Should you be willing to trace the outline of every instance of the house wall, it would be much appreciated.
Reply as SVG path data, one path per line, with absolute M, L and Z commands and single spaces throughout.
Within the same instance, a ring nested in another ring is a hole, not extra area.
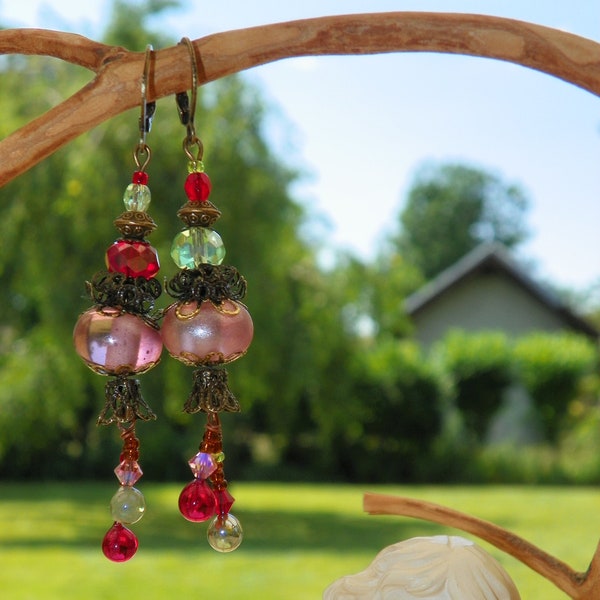
M 449 329 L 458 328 L 469 331 L 475 331 L 495 329 L 503 331 L 509 335 L 516 336 L 535 331 L 560 331 L 568 328 L 562 320 L 542 303 L 518 285 L 505 273 L 478 274 L 459 283 L 413 315 L 416 339 L 427 347 L 443 337 Z

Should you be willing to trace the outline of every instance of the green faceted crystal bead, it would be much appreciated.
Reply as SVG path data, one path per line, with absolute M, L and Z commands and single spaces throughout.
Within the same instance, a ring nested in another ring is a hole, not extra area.
M 226 251 L 222 240 L 219 234 L 215 231 L 211 229 L 203 227 L 192 227 L 182 231 L 174 238 L 171 249 L 171 255 L 176 265 L 182 269 L 193 269 L 198 267 L 202 264 L 207 264 L 217 265 L 221 264 L 225 256 Z
M 151 193 L 148 185 L 132 183 L 127 186 L 123 198 L 123 200 L 126 210 L 130 211 L 145 212 L 149 206 L 151 201 Z

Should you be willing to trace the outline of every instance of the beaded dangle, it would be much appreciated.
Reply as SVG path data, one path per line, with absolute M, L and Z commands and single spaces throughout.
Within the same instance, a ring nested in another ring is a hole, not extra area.
M 246 281 L 234 267 L 222 265 L 226 250 L 218 233 L 211 228 L 220 215 L 220 211 L 208 200 L 212 185 L 202 163 L 203 147 L 195 132 L 194 121 L 197 81 L 196 57 L 191 42 L 186 37 L 181 42 L 187 44 L 192 63 L 192 106 L 186 92 L 178 94 L 176 98 L 181 120 L 188 130 L 182 146 L 189 160 L 188 175 L 183 188 L 189 200 L 177 212 L 186 227 L 177 234 L 172 244 L 171 255 L 180 270 L 167 284 L 167 292 L 177 300 L 165 310 L 162 328 L 163 342 L 170 355 L 189 366 L 195 367 L 193 387 L 183 409 L 189 414 L 204 412 L 207 416 L 204 434 L 198 453 L 188 461 L 195 479 L 182 490 L 179 499 L 179 510 L 188 521 L 201 522 L 210 520 L 207 535 L 210 546 L 220 552 L 231 552 L 241 544 L 243 532 L 239 520 L 229 511 L 235 500 L 228 491 L 223 466 L 224 457 L 219 412 L 239 412 L 239 403 L 228 387 L 226 370 L 221 366 L 245 355 L 253 336 L 253 322 L 247 309 L 240 301 L 246 293 Z
M 119 463 L 114 471 L 120 486 L 110 502 L 111 513 L 114 523 L 103 538 L 102 549 L 106 557 L 115 562 L 123 562 L 132 558 L 138 548 L 138 539 L 127 526 L 140 520 L 146 510 L 143 494 L 134 486 L 143 473 L 139 465 L 139 441 L 134 433 L 136 420 L 146 421 L 157 418 L 141 395 L 139 381 L 131 377 L 146 372 L 158 364 L 162 350 L 162 341 L 154 310 L 155 302 L 161 293 L 161 284 L 154 278 L 159 269 L 158 253 L 144 238 L 157 227 L 146 211 L 151 199 L 146 170 L 151 154 L 146 139 L 155 109 L 155 103 L 146 102 L 147 81 L 152 48 L 148 45 L 142 87 L 141 115 L 139 120 L 140 140 L 134 151 L 136 169 L 124 195 L 125 211 L 113 223 L 122 236 L 107 249 L 105 257 L 107 270 L 95 274 L 86 287 L 95 305 L 79 317 L 74 330 L 74 341 L 76 352 L 95 373 L 114 377 L 105 385 L 105 405 L 98 418 L 98 425 L 118 424 L 123 445 Z

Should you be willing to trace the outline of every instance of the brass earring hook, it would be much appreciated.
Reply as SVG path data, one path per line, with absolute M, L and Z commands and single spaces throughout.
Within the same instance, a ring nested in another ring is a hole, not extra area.
M 192 163 L 197 163 L 202 161 L 203 153 L 203 144 L 196 134 L 194 120 L 197 101 L 198 73 L 198 68 L 196 54 L 192 43 L 189 38 L 185 37 L 178 43 L 186 46 L 189 52 L 191 67 L 191 103 L 186 91 L 176 94 L 176 101 L 181 123 L 186 126 L 187 134 L 183 141 L 183 149 L 186 155 Z M 197 148 L 196 155 L 192 154 L 192 149 L 195 145 Z
M 140 136 L 139 141 L 134 151 L 134 160 L 137 167 L 140 171 L 144 171 L 150 160 L 151 156 L 151 152 L 149 147 L 146 142 L 147 135 L 151 129 L 152 121 L 156 108 L 156 101 L 147 102 L 148 83 L 153 49 L 152 45 L 148 44 L 146 48 L 144 70 L 142 75 L 140 88 L 141 90 L 141 105 L 139 121 L 139 130 Z

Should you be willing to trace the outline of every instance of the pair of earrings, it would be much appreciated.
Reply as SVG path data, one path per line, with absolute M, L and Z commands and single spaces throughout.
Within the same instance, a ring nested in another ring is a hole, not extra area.
M 253 339 L 253 325 L 249 312 L 240 301 L 246 293 L 246 281 L 234 267 L 222 265 L 225 249 L 218 233 L 212 229 L 221 212 L 209 201 L 211 183 L 202 163 L 203 146 L 195 131 L 194 120 L 198 82 L 196 56 L 190 40 L 184 37 L 192 62 L 192 103 L 185 91 L 176 95 L 181 122 L 188 130 L 182 146 L 189 162 L 184 188 L 188 200 L 176 213 L 185 225 L 173 241 L 171 255 L 180 270 L 164 287 L 174 301 L 165 311 L 156 311 L 155 304 L 163 289 L 155 277 L 159 270 L 158 253 L 145 238 L 157 227 L 147 212 L 151 199 L 146 169 L 152 154 L 146 142 L 156 105 L 145 101 L 152 48 L 148 46 L 141 88 L 140 140 L 134 151 L 136 169 L 124 195 L 125 211 L 113 222 L 121 235 L 106 251 L 106 271 L 98 272 L 86 286 L 95 305 L 80 316 L 74 328 L 75 351 L 94 372 L 113 377 L 105 384 L 105 405 L 98 418 L 98 424 L 118 426 L 123 443 L 118 465 L 114 471 L 120 486 L 110 502 L 113 524 L 103 539 L 102 550 L 107 558 L 116 562 L 128 561 L 138 549 L 138 538 L 127 526 L 140 520 L 145 510 L 144 496 L 135 486 L 142 474 L 139 462 L 139 442 L 135 432 L 136 421 L 155 420 L 156 416 L 142 397 L 139 381 L 134 377 L 146 372 L 158 364 L 164 346 L 172 357 L 194 368 L 193 387 L 183 409 L 188 413 L 204 412 L 207 416 L 204 434 L 198 453 L 188 460 L 194 479 L 181 491 L 178 509 L 187 520 L 195 522 L 211 521 L 207 533 L 210 545 L 217 551 L 228 552 L 239 547 L 243 535 L 240 523 L 230 511 L 234 499 L 228 491 L 223 466 L 224 457 L 219 412 L 239 412 L 240 405 L 228 387 L 226 370 L 221 366 L 244 355 Z

